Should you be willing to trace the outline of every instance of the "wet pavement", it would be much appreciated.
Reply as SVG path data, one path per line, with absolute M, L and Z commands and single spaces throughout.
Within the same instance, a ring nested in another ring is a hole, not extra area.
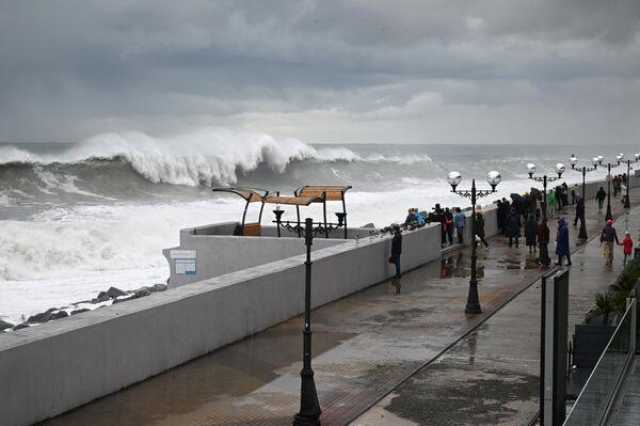
M 479 249 L 480 298 L 484 314 L 473 316 L 464 315 L 469 273 L 469 251 L 451 252 L 440 262 L 433 262 L 406 274 L 398 281 L 389 281 L 316 309 L 312 314 L 314 368 L 324 424 L 347 424 L 373 406 L 356 424 L 519 424 L 535 412 L 538 366 L 539 294 L 536 290 L 539 273 L 535 259 L 521 243 L 520 249 L 509 249 L 503 239 L 493 239 L 489 249 Z M 302 319 L 298 317 L 112 395 L 105 397 L 44 423 L 48 425 L 279 425 L 290 424 L 293 415 L 298 411 L 302 344 Z M 611 282 L 620 268 L 617 264 L 613 271 L 604 270 L 598 244 L 592 242 L 575 254 L 571 277 L 572 321 L 580 321 L 591 305 L 593 292 Z M 602 217 L 595 215 L 587 221 L 592 233 L 598 234 Z M 639 223 L 640 212 L 633 212 L 633 224 Z M 572 238 L 578 232 L 572 227 Z
M 614 426 L 637 426 L 640 418 L 640 358 L 636 357 L 629 369 L 624 383 L 618 396 L 616 402 L 608 420 L 607 425 Z
M 432 363 L 423 368 L 353 423 L 353 425 L 503 425 L 527 425 L 535 416 L 538 410 L 540 315 L 540 281 L 534 284 Z M 619 249 L 613 268 L 606 268 L 598 238 L 585 245 L 581 246 L 573 256 L 573 265 L 570 270 L 569 337 L 573 332 L 574 324 L 584 321 L 584 314 L 593 306 L 593 294 L 606 289 L 623 268 Z M 633 234 L 637 235 L 640 228 L 640 209 L 636 208 L 629 217 L 629 224 Z

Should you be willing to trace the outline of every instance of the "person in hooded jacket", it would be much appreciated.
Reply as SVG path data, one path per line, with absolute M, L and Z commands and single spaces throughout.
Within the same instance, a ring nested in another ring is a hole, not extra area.
M 458 206 L 455 210 L 454 219 L 454 223 L 456 230 L 458 240 L 458 244 L 464 244 L 464 231 L 466 220 L 465 215 Z
M 519 245 L 519 240 L 521 229 L 521 217 L 519 213 L 516 208 L 512 207 L 510 214 L 508 223 L 508 227 L 509 247 L 512 247 L 513 241 L 515 238 L 515 243 L 517 248 Z
M 538 226 L 537 233 L 537 237 L 539 245 L 540 253 L 540 264 L 545 268 L 549 267 L 550 260 L 548 252 L 548 245 L 550 238 L 550 231 L 548 226 L 545 220 L 542 220 Z
M 602 211 L 604 202 L 607 196 L 606 192 L 602 186 L 601 186 L 597 192 L 596 195 L 596 199 L 598 203 L 598 208 L 600 212 Z
M 401 274 L 400 258 L 402 253 L 402 241 L 401 228 L 397 223 L 392 226 L 393 230 L 393 237 L 391 243 L 391 254 L 389 259 L 389 263 L 393 263 L 395 266 L 395 278 L 400 278 Z
M 454 221 L 453 214 L 449 208 L 447 207 L 444 212 L 446 231 L 448 241 L 449 245 L 453 245 L 454 243 L 453 238 L 454 240 Z
M 475 224 L 474 222 L 476 237 L 479 238 L 482 243 L 487 247 L 489 246 L 485 238 L 485 223 L 484 218 L 481 212 L 481 207 L 477 205 L 475 216 Z
M 561 266 L 563 258 L 566 257 L 567 259 L 567 265 L 570 266 L 571 264 L 569 238 L 569 230 L 565 219 L 561 217 L 558 221 L 558 228 L 556 240 L 556 253 L 558 257 L 558 261 L 556 264 Z
M 627 258 L 632 255 L 633 247 L 633 241 L 632 239 L 629 231 L 625 231 L 625 237 L 622 241 L 624 258 L 623 265 L 626 266 Z
M 535 216 L 533 213 L 529 213 L 525 227 L 525 232 L 526 244 L 529 249 L 529 253 L 533 254 L 536 250 L 536 244 L 537 230 L 538 226 L 536 222 Z
M 581 223 L 581 227 L 583 223 L 584 225 L 585 219 L 585 204 L 584 199 L 580 196 L 578 196 L 577 199 L 575 210 L 574 228 L 576 226 L 577 226 L 579 220 Z
M 603 254 L 606 260 L 606 266 L 612 266 L 613 262 L 614 254 L 614 241 L 616 244 L 620 244 L 617 234 L 616 230 L 613 225 L 613 220 L 609 219 L 606 224 L 601 233 L 600 242 L 601 240 L 601 246 L 604 242 L 604 247 Z

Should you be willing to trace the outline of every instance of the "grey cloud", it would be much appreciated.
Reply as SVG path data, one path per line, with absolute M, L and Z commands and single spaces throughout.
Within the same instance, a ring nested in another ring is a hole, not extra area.
M 283 133 L 309 141 L 393 139 L 392 134 L 406 134 L 405 141 L 423 141 L 421 133 L 431 135 L 430 140 L 452 140 L 444 128 L 460 120 L 485 133 L 549 132 L 540 123 L 527 122 L 526 116 L 557 122 L 558 111 L 572 108 L 563 125 L 548 126 L 563 132 L 582 133 L 577 123 L 600 110 L 600 116 L 637 114 L 640 103 L 637 87 L 640 76 L 640 2 L 629 0 L 606 2 L 595 0 L 498 0 L 475 2 L 445 0 L 293 1 L 98 1 L 64 0 L 60 2 L 3 1 L 0 7 L 0 140 L 67 140 L 124 127 L 162 132 L 173 128 L 203 125 L 228 125 Z M 614 122 L 628 130 L 629 125 L 613 117 L 590 133 L 595 135 Z M 502 126 L 499 119 L 507 115 L 522 126 Z M 425 113 L 431 118 L 418 123 Z

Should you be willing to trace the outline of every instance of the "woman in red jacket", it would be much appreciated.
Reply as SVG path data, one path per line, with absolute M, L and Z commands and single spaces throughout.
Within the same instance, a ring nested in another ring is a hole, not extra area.
M 631 255 L 632 253 L 633 246 L 633 242 L 631 238 L 629 231 L 625 232 L 625 236 L 622 242 L 624 255 L 624 265 L 626 265 L 627 257 Z

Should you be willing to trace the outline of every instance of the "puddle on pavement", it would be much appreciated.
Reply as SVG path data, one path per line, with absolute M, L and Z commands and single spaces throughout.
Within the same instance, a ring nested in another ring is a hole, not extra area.
M 129 426 L 145 424 L 162 424 L 161 420 L 196 412 L 204 406 L 226 398 L 246 395 L 280 377 L 278 371 L 302 361 L 302 321 L 298 318 L 216 351 L 114 394 L 110 395 L 42 424 L 47 426 L 66 425 L 110 425 Z M 342 342 L 354 336 L 350 333 L 338 333 L 313 330 L 313 352 L 315 356 L 337 347 Z

